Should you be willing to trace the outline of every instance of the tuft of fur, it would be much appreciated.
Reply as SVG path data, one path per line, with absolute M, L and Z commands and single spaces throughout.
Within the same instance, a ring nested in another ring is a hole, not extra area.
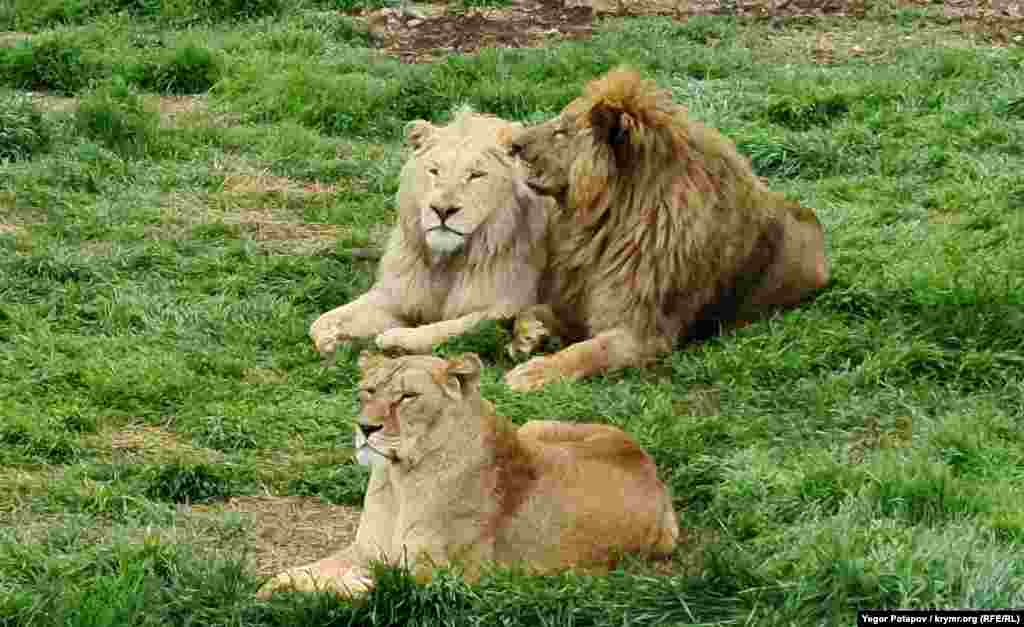
M 321 355 L 332 354 L 339 343 L 359 338 L 373 338 L 380 349 L 428 353 L 433 346 L 488 319 L 515 317 L 519 310 L 538 301 L 538 280 L 547 260 L 546 224 L 553 202 L 538 195 L 525 185 L 526 171 L 522 163 L 508 156 L 502 142 L 520 125 L 462 108 L 448 126 L 439 127 L 420 119 L 406 126 L 406 141 L 411 153 L 401 172 L 397 197 L 398 217 L 378 268 L 377 281 L 371 290 L 358 299 L 324 314 L 311 325 L 310 336 Z
M 264 585 L 259 594 L 266 597 L 278 589 L 329 590 L 352 596 L 372 588 L 370 562 L 405 563 L 418 576 L 429 577 L 433 566 L 457 565 L 470 579 L 490 563 L 521 566 L 538 574 L 571 568 L 604 569 L 626 553 L 666 556 L 674 550 L 680 532 L 670 493 L 659 479 L 653 459 L 626 433 L 609 425 L 530 421 L 521 428 L 495 413 L 493 405 L 479 394 L 481 363 L 474 353 L 449 360 L 428 356 L 408 356 L 395 359 L 365 353 L 360 359 L 362 378 L 360 385 L 361 408 L 357 428 L 371 434 L 356 441 L 373 456 L 371 476 L 355 542 L 337 555 L 283 572 Z
M 561 376 L 575 377 L 640 363 L 670 349 L 676 340 L 692 333 L 700 319 L 710 316 L 727 325 L 741 316 L 759 315 L 777 306 L 792 305 L 827 281 L 823 234 L 814 212 L 767 189 L 729 139 L 694 120 L 665 92 L 630 69 L 617 69 L 596 80 L 555 119 L 522 132 L 511 140 L 511 151 L 533 165 L 529 186 L 558 200 L 560 208 L 552 223 L 551 289 L 543 298 L 552 304 L 556 317 L 576 334 L 574 339 L 607 337 L 587 347 L 571 347 L 551 358 L 537 358 L 518 367 L 507 380 L 526 390 Z

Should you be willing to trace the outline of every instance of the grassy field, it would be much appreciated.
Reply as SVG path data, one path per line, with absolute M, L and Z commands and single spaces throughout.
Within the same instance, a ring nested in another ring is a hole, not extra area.
M 375 40 L 358 22 L 333 11 L 353 3 L 286 0 L 13 0 L 0 6 L 0 29 L 30 35 L 0 34 L 0 626 L 210 625 L 852 625 L 857 607 L 1024 607 L 1024 51 L 943 20 L 938 9 L 879 5 L 861 19 L 614 19 L 599 23 L 593 38 L 526 50 L 486 50 L 428 65 L 403 64 L 374 50 Z M 380 242 L 392 219 L 403 123 L 419 117 L 441 122 L 461 102 L 510 118 L 537 122 L 557 112 L 588 80 L 621 63 L 631 63 L 672 91 L 697 117 L 729 133 L 771 185 L 816 208 L 827 229 L 834 279 L 815 301 L 775 319 L 678 351 L 652 368 L 520 395 L 502 387 L 503 362 L 492 328 L 445 350 L 469 346 L 488 356 L 484 393 L 517 423 L 537 417 L 610 422 L 631 431 L 655 456 L 674 493 L 687 538 L 670 564 L 629 563 L 607 577 L 536 578 L 498 571 L 471 588 L 448 574 L 420 587 L 398 570 L 381 572 L 380 588 L 362 604 L 296 594 L 256 603 L 254 590 L 274 570 L 319 557 L 344 538 L 319 533 L 360 503 L 366 474 L 349 459 L 356 373 L 354 351 L 324 369 L 305 335 L 312 318 L 367 289 L 374 267 L 346 251 Z

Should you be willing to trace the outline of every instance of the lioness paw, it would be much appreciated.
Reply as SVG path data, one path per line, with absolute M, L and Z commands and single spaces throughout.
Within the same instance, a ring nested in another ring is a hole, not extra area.
M 332 592 L 341 596 L 353 597 L 364 594 L 370 590 L 373 586 L 372 578 L 354 571 L 350 571 L 341 577 L 330 577 L 318 576 L 309 569 L 293 569 L 279 574 L 261 587 L 257 593 L 257 598 L 266 599 L 276 592 L 287 590 L 301 592 Z
M 377 335 L 375 342 L 379 349 L 385 351 L 397 351 L 409 353 L 430 353 L 433 347 L 434 338 L 428 334 L 421 333 L 419 329 L 405 327 L 392 329 Z
M 541 356 L 533 358 L 510 371 L 505 376 L 505 382 L 512 389 L 518 391 L 530 391 L 538 389 L 543 386 L 566 377 L 558 367 L 554 358 Z

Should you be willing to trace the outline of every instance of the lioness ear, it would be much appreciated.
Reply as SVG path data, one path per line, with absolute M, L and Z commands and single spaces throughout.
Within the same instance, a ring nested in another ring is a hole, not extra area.
M 614 149 L 617 156 L 622 156 L 618 148 L 627 144 L 630 140 L 630 134 L 636 126 L 636 122 L 632 115 L 618 107 L 603 102 L 595 105 L 590 112 L 590 122 L 596 140 L 605 142 Z
M 465 386 L 475 387 L 479 380 L 481 371 L 483 367 L 482 361 L 476 353 L 466 353 L 448 361 L 447 373 L 458 378 L 461 384 Z
M 408 145 L 412 147 L 414 151 L 420 149 L 433 135 L 437 129 L 434 125 L 424 120 L 415 120 L 408 123 L 405 127 L 405 138 Z
M 357 364 L 361 371 L 365 372 L 370 369 L 375 368 L 388 359 L 385 355 L 378 353 L 365 350 L 360 352 L 357 362 Z

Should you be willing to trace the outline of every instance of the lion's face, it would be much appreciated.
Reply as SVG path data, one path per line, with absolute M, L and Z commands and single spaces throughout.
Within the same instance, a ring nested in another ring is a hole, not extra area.
M 465 114 L 451 126 L 438 128 L 424 121 L 415 122 L 406 135 L 415 152 L 403 171 L 398 203 L 408 223 L 415 219 L 416 231 L 431 252 L 440 256 L 450 256 L 465 250 L 476 234 L 479 238 L 490 223 L 509 218 L 493 215 L 497 212 L 512 213 L 512 203 L 527 201 L 532 194 L 524 184 L 524 169 L 521 164 L 507 155 L 497 142 L 498 137 L 518 129 L 518 125 L 487 116 Z
M 562 113 L 549 121 L 526 129 L 515 135 L 509 142 L 509 151 L 511 156 L 519 157 L 531 166 L 531 172 L 527 179 L 527 185 L 537 193 L 558 198 L 563 198 L 569 185 L 571 169 L 574 158 L 580 149 L 576 144 L 582 139 L 576 108 L 571 103 Z
M 430 356 L 411 356 L 392 358 L 363 352 L 358 362 L 363 375 L 359 387 L 361 410 L 357 420 L 355 443 L 357 462 L 369 466 L 414 462 L 423 456 L 423 440 L 433 432 L 440 418 L 449 408 L 459 405 L 467 395 L 476 393 L 476 385 L 482 365 L 477 355 L 469 354 L 450 361 Z

